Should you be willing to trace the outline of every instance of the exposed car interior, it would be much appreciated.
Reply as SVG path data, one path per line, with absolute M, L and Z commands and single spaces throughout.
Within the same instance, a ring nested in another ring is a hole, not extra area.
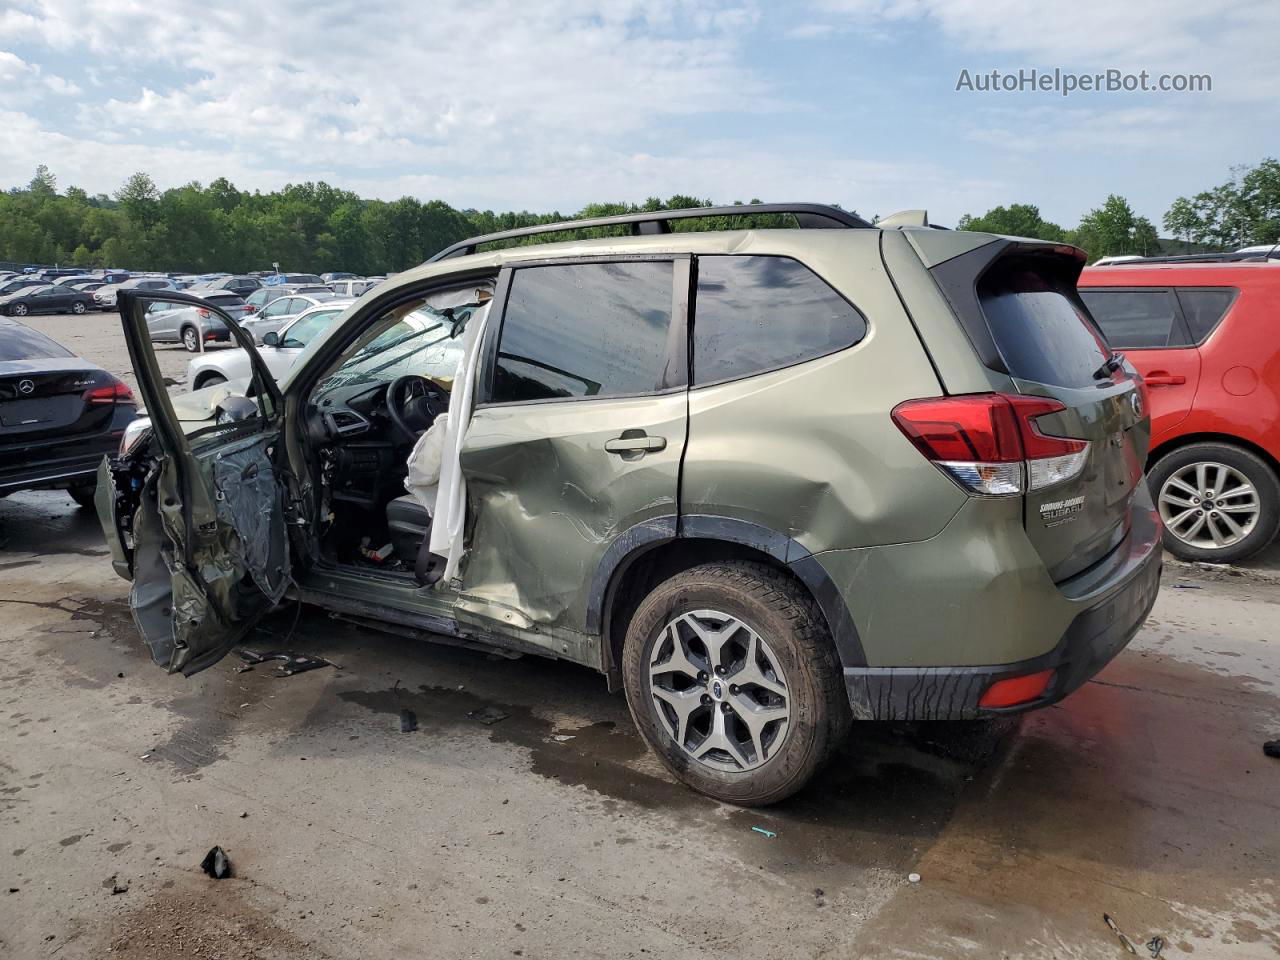
M 307 441 L 315 455 L 321 557 L 330 562 L 411 580 L 431 527 L 429 508 L 406 490 L 407 461 L 421 437 L 448 408 L 452 386 L 465 358 L 461 337 L 469 319 L 491 299 L 491 290 L 472 286 L 461 297 L 456 289 L 443 297 L 434 294 L 394 307 L 367 328 L 312 388 L 305 404 Z

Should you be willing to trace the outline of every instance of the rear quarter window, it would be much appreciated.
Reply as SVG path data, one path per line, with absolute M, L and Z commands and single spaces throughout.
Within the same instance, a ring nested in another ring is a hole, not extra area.
M 796 260 L 774 256 L 706 256 L 698 258 L 693 334 L 693 384 L 700 385 L 747 377 L 824 356 L 854 345 L 866 336 L 868 325 L 862 314 L 815 273 Z
M 1199 344 L 1205 340 L 1222 320 L 1230 308 L 1238 293 L 1237 288 L 1178 288 L 1176 294 L 1181 306 L 1192 342 Z
M 1047 385 L 1074 387 L 1090 386 L 1097 382 L 1094 376 L 1111 354 L 1075 290 L 1074 279 L 1031 257 L 1012 257 L 998 262 L 979 279 L 977 289 L 979 301 L 996 347 L 1010 376 Z

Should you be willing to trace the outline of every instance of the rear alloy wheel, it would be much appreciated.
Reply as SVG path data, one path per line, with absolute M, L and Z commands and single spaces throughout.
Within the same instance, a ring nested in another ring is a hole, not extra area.
M 1164 545 L 1172 554 L 1188 561 L 1235 562 L 1252 556 L 1272 542 L 1280 525 L 1280 485 L 1272 468 L 1254 453 L 1228 444 L 1199 443 L 1178 449 L 1160 459 L 1151 470 L 1149 480 L 1165 530 Z
M 71 309 L 72 313 L 79 315 L 86 313 L 86 307 L 84 303 L 80 301 L 77 301 L 72 303 Z
M 12 305 L 9 309 L 9 314 L 13 316 L 26 316 L 30 310 L 26 304 L 19 303 Z
M 623 673 L 629 706 L 638 729 L 667 768 L 684 783 L 721 801 L 751 806 L 778 802 L 802 788 L 841 739 L 850 717 L 836 653 L 822 615 L 804 589 L 790 577 L 761 563 L 739 561 L 708 564 L 680 573 L 656 587 L 640 604 L 628 629 L 623 652 Z
M 200 351 L 200 339 L 198 331 L 192 327 L 188 327 L 183 330 L 181 335 L 183 345 L 188 352 L 197 353 Z

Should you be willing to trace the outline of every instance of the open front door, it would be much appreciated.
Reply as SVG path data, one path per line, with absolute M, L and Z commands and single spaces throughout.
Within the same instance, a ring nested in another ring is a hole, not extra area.
M 106 462 L 100 476 L 99 509 L 109 540 L 124 538 L 124 554 L 134 582 L 130 599 L 133 615 L 156 663 L 189 676 L 219 661 L 265 612 L 281 600 L 291 581 L 280 437 L 283 405 L 279 391 L 248 337 L 225 312 L 199 298 L 171 291 L 121 291 L 118 304 L 127 345 L 151 427 L 150 435 L 116 460 Z M 253 375 L 247 397 L 226 397 L 206 421 L 180 420 L 168 395 L 147 327 L 147 307 L 161 301 L 176 310 L 217 314 L 250 357 Z

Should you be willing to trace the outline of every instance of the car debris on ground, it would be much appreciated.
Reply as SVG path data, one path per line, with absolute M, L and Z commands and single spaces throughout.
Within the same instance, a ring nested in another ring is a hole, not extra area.
M 327 666 L 338 666 L 327 659 L 303 655 L 286 651 L 275 651 L 260 653 L 246 649 L 240 649 L 237 654 L 247 664 L 237 672 L 244 672 L 256 665 L 273 661 L 281 661 L 282 665 L 272 674 L 278 677 L 286 677 Z
M 402 733 L 407 733 L 415 731 L 418 727 L 418 720 L 415 712 L 407 708 L 402 708 L 400 712 L 400 729 Z
M 215 844 L 208 852 L 200 864 L 202 870 L 213 879 L 222 879 L 232 876 L 231 862 L 223 849 Z

